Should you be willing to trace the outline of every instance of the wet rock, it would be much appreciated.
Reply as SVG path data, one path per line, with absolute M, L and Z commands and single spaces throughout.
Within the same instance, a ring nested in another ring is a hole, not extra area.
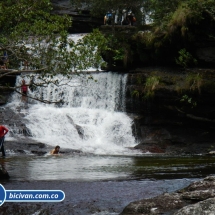
M 38 147 L 41 148 L 45 148 L 47 146 L 43 143 L 28 143 L 28 146 Z
M 42 151 L 36 151 L 32 150 L 31 153 L 41 156 L 46 154 L 48 152 Z
M 80 126 L 74 123 L 73 119 L 69 116 L 67 114 L 67 117 L 72 125 L 74 126 L 78 133 L 81 139 L 82 138 L 83 140 L 84 134 L 84 129 Z
M 70 149 L 63 149 L 63 151 L 60 151 L 60 154 L 70 154 L 77 153 L 75 154 L 84 153 L 80 150 Z
M 178 191 L 179 192 L 183 192 L 181 193 L 194 191 L 196 190 L 200 190 L 215 189 L 215 176 L 209 176 L 207 177 L 202 180 L 191 183 L 189 186 L 183 189 Z
M 199 190 L 188 192 L 183 193 L 181 196 L 183 199 L 193 200 L 197 200 L 199 201 L 214 197 L 215 197 L 215 189 L 211 189 L 209 190 Z
M 215 198 L 211 198 L 204 201 L 191 205 L 184 207 L 177 212 L 173 214 L 175 215 L 214 215 L 215 213 Z
M 75 125 L 75 127 L 80 137 L 83 139 L 84 135 L 84 130 L 81 126 L 77 125 Z
M 143 215 L 164 214 L 185 215 L 191 215 L 214 214 L 215 208 L 215 176 L 209 176 L 202 180 L 191 183 L 189 186 L 176 192 L 172 193 L 166 193 L 156 197 L 149 199 L 145 199 L 131 203 L 124 209 L 120 215 L 138 215 L 142 214 Z
M 26 154 L 27 153 L 23 150 L 17 149 L 16 151 L 22 154 Z
M 19 122 L 17 123 L 18 122 L 13 122 L 13 124 L 9 124 L 10 130 L 10 134 L 11 132 L 13 136 L 19 134 L 17 135 L 22 135 L 28 137 L 32 137 L 32 132 L 31 134 L 30 128 L 29 130 L 25 124 L 20 124 Z
M 4 166 L 1 165 L 0 172 L 0 180 L 3 179 L 9 179 L 10 177 L 7 171 L 4 167 Z
M 137 215 L 141 215 L 139 214 L 145 215 L 162 214 L 167 211 L 171 211 L 174 210 L 179 209 L 185 205 L 184 200 L 183 202 L 180 198 L 180 196 L 178 193 L 174 193 L 170 194 L 168 193 L 166 193 L 162 195 L 151 199 L 147 199 L 131 203 L 126 207 L 120 215 L 132 215 L 130 214 Z
M 135 149 L 139 149 L 144 153 L 148 152 L 153 153 L 165 153 L 166 146 L 162 144 L 159 143 L 159 141 L 145 141 L 141 143 L 134 147 Z
M 0 213 L 2 215 L 8 215 L 6 214 L 15 215 L 13 214 L 20 215 L 27 215 L 31 214 L 38 215 L 46 215 L 49 213 L 40 213 L 41 209 L 41 206 L 38 204 L 31 204 L 23 203 L 19 205 L 16 203 L 11 202 L 9 203 L 5 202 L 1 208 Z M 25 205 L 25 207 L 22 206 Z

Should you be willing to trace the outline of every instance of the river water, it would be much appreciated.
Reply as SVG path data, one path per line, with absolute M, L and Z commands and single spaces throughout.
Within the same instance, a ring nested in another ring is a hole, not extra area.
M 6 190 L 61 190 L 65 192 L 65 198 L 63 202 L 57 203 L 5 203 L 0 209 L 0 214 L 4 214 L 5 208 L 9 208 L 9 214 L 18 214 L 17 210 L 22 211 L 21 214 L 28 215 L 35 214 L 50 214 L 57 215 L 61 214 L 88 215 L 116 215 L 120 213 L 126 205 L 133 201 L 140 200 L 144 198 L 151 198 L 165 192 L 173 192 L 188 185 L 192 182 L 209 175 L 215 174 L 215 158 L 204 156 L 172 157 L 159 156 L 153 155 L 106 155 L 84 154 L 78 154 L 55 156 L 46 155 L 44 156 L 38 156 L 32 155 L 20 156 L 13 154 L 4 159 L 0 159 L 1 164 L 5 167 L 10 174 L 10 180 L 1 182 Z
M 78 181 L 107 181 L 112 180 L 116 181 L 129 180 L 143 180 L 147 179 L 156 180 L 165 180 L 187 178 L 200 178 L 215 173 L 215 157 L 201 156 L 174 157 L 150 155 L 134 156 L 119 156 L 84 154 L 72 154 L 74 155 L 46 156 L 17 156 L 13 155 L 9 156 L 3 161 L 6 168 L 10 173 L 11 177 L 11 181 L 20 181 L 35 180 L 40 181 L 48 180 L 50 181 L 59 180 L 71 182 Z
M 127 75 L 110 72 L 94 72 L 90 74 L 77 76 L 70 81 L 60 76 L 56 78 L 62 83 L 58 86 L 51 84 L 46 88 L 29 89 L 29 96 L 52 101 L 62 100 L 60 105 L 52 104 L 48 105 L 28 99 L 28 105 L 21 104 L 19 94 L 13 94 L 11 101 L 5 106 L 21 114 L 29 131 L 32 135 L 31 139 L 52 146 L 60 145 L 63 152 L 69 149 L 80 150 L 82 153 L 67 153 L 57 156 L 51 156 L 47 154 L 43 156 L 37 156 L 29 154 L 22 156 L 9 152 L 6 159 L 0 159 L 0 164 L 6 168 L 11 177 L 9 181 L 3 181 L 2 183 L 6 189 L 15 190 L 51 189 L 64 190 L 66 197 L 62 203 L 5 203 L 0 209 L 0 214 L 4 214 L 3 207 L 11 208 L 10 214 L 16 214 L 17 207 L 26 215 L 46 214 L 115 215 L 120 213 L 129 202 L 152 197 L 167 192 L 172 192 L 188 185 L 193 181 L 215 173 L 214 163 L 215 158 L 204 156 L 172 157 L 160 156 L 147 153 L 143 154 L 130 148 L 138 144 L 132 132 L 133 121 L 125 112 L 125 99 Z M 6 140 L 18 141 L 20 134 L 9 133 Z M 18 86 L 24 77 L 28 83 L 29 77 L 22 75 L 16 78 Z M 8 126 L 10 130 L 15 129 Z M 42 213 L 44 209 L 47 213 Z

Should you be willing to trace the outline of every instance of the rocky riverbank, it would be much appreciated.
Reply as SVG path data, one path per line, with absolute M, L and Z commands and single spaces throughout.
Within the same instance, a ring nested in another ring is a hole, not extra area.
M 153 215 L 157 214 L 172 215 L 205 215 L 214 214 L 215 208 L 215 176 L 209 176 L 202 180 L 191 183 L 189 186 L 176 192 L 170 193 L 165 193 L 154 198 L 148 199 L 143 199 L 143 200 L 130 203 L 123 211 L 120 215 Z
M 215 73 L 214 69 L 199 68 L 195 68 L 187 70 L 172 68 L 153 68 L 141 68 L 128 72 L 128 78 L 126 98 L 126 112 L 131 114 L 134 120 L 134 124 L 133 131 L 139 142 L 135 148 L 144 152 L 148 151 L 152 153 L 177 154 L 206 154 L 214 148 L 215 139 L 214 130 L 214 113 L 215 97 L 214 90 Z

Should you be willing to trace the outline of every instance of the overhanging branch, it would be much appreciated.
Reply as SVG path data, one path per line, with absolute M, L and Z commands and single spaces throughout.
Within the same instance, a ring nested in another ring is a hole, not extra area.
M 38 98 L 35 98 L 30 96 L 26 96 L 25 94 L 25 96 L 34 100 L 39 101 L 46 104 L 51 104 L 55 103 L 55 104 L 63 102 L 61 101 L 63 100 L 56 101 L 52 102 L 54 101 L 43 100 Z M 19 94 L 23 95 L 23 94 L 15 89 L 14 91 L 18 93 Z
M 0 74 L 0 78 L 1 78 L 8 75 L 20 73 L 27 73 L 31 72 L 32 73 L 36 73 L 44 71 L 46 68 L 46 67 L 43 68 L 35 70 L 16 70 L 10 69 L 4 70 L 6 69 L 0 69 L 0 73 L 4 73 L 1 75 Z
M 25 96 L 34 100 L 39 101 L 46 104 L 57 104 L 62 102 L 62 100 L 56 101 L 50 101 L 37 98 L 29 96 L 30 95 L 25 95 Z M 23 95 L 22 93 L 17 90 L 17 88 L 20 88 L 20 86 L 13 87 L 7 86 L 0 86 L 0 89 L 5 89 L 3 90 L 7 89 L 15 92 L 21 95 Z M 28 84 L 27 86 L 29 86 Z

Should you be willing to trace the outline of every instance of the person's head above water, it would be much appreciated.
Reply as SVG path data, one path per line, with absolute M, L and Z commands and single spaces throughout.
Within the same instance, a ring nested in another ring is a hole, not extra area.
M 54 154 L 58 154 L 60 149 L 60 146 L 56 145 L 58 146 L 54 146 L 56 147 L 49 153 Z
M 55 148 L 55 150 L 59 150 L 58 151 L 60 150 L 60 146 L 57 145 Z

